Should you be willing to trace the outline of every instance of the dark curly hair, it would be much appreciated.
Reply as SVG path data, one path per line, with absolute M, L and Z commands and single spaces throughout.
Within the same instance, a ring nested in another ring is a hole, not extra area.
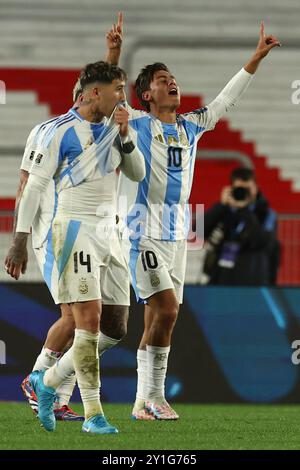
M 98 82 L 105 84 L 110 84 L 116 79 L 122 80 L 126 80 L 127 76 L 126 72 L 117 66 L 108 63 L 103 61 L 98 61 L 98 62 L 87 64 L 81 72 L 79 78 L 80 88 L 82 92 L 88 85 L 93 83 Z

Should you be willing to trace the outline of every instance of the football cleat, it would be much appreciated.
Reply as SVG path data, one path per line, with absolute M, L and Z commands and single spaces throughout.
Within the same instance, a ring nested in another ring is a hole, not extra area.
M 84 421 L 84 417 L 78 414 L 68 406 L 66 405 L 61 407 L 54 409 L 54 413 L 56 421 Z M 38 413 L 38 401 L 35 393 L 34 392 L 29 380 L 29 375 L 22 381 L 21 387 L 25 397 L 26 397 L 31 408 L 33 412 L 37 415 Z
M 135 405 L 132 411 L 132 413 L 131 418 L 134 420 L 138 420 L 151 421 L 155 420 L 155 418 L 151 411 L 149 411 L 149 408 L 145 406 L 145 402 L 142 403 L 144 404 L 137 406 L 139 405 Z
M 28 401 L 29 404 L 33 412 L 37 415 L 38 413 L 38 403 L 36 395 L 33 390 L 33 389 L 29 380 L 29 374 L 23 381 L 21 384 L 21 387 L 24 395 Z
M 118 429 L 109 424 L 106 419 L 104 415 L 100 414 L 98 414 L 84 421 L 82 428 L 82 431 L 87 433 L 94 434 L 113 434 L 118 433 Z
M 169 404 L 165 400 L 162 404 L 152 403 L 148 402 L 145 402 L 145 407 L 149 413 L 153 415 L 155 419 L 160 420 L 175 420 L 179 419 L 179 415 L 173 410 Z
M 38 406 L 39 410 L 38 413 L 38 417 L 44 427 L 47 431 L 54 431 L 56 426 L 55 416 L 53 409 L 53 405 L 55 398 L 55 388 L 45 386 L 43 379 L 45 371 L 35 371 L 30 374 L 29 379 L 34 392 L 37 397 L 38 401 Z
M 66 405 L 65 405 L 60 408 L 54 409 L 54 413 L 56 421 L 83 421 L 86 419 L 78 414 L 68 406 Z

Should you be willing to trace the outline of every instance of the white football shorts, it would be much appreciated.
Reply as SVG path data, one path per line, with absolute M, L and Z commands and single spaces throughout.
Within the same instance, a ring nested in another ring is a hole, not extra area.
M 54 219 L 46 241 L 41 247 L 34 250 L 40 269 L 56 304 L 77 302 L 101 299 L 104 305 L 121 305 L 126 306 L 130 305 L 129 272 L 123 253 L 118 229 L 116 225 L 92 224 L 76 220 L 62 219 Z
M 174 289 L 179 303 L 183 302 L 183 292 L 186 264 L 187 240 L 182 240 L 171 242 L 152 239 L 144 237 L 135 241 L 122 240 L 122 245 L 125 257 L 129 265 L 130 271 L 131 282 L 137 298 L 138 302 L 146 303 L 147 299 L 154 294 L 167 289 Z

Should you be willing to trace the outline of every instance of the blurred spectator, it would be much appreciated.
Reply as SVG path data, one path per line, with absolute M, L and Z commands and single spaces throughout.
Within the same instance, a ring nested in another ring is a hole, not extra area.
M 224 187 L 221 194 L 221 201 L 205 212 L 204 220 L 205 254 L 202 279 L 204 283 L 227 285 L 272 285 L 276 284 L 276 279 L 280 256 L 280 246 L 276 237 L 277 215 L 269 206 L 267 201 L 258 188 L 255 175 L 252 170 L 244 168 L 236 168 L 231 175 L 231 186 Z

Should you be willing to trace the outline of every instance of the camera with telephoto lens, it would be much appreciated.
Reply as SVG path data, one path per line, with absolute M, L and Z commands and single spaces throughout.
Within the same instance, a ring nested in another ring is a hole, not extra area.
M 248 188 L 242 187 L 235 187 L 233 188 L 232 189 L 232 197 L 237 201 L 244 201 L 250 197 L 250 192 Z

